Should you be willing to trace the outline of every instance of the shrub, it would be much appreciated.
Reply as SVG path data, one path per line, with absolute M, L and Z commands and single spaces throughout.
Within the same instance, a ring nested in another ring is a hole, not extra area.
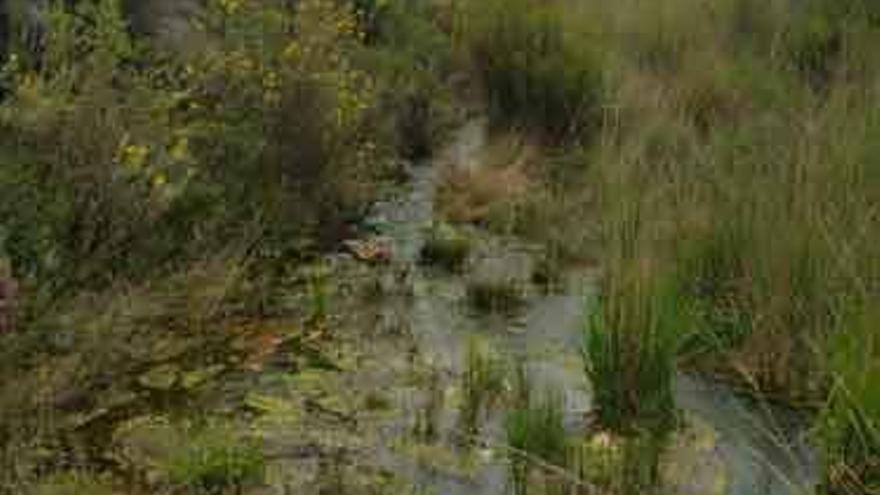
M 491 116 L 499 123 L 531 128 L 554 138 L 589 138 L 600 122 L 603 91 L 603 74 L 596 50 L 595 38 L 589 31 L 563 22 L 566 6 L 554 1 L 536 4 L 527 0 L 466 2 L 459 16 L 462 42 L 474 71 L 481 80 Z
M 380 87 L 379 100 L 382 114 L 387 115 L 396 148 L 400 155 L 411 160 L 423 159 L 438 145 L 456 116 L 455 104 L 449 87 L 445 82 L 452 70 L 452 56 L 449 36 L 437 25 L 436 14 L 423 2 L 385 2 L 381 7 L 362 0 L 374 5 L 366 10 L 375 25 L 375 34 L 371 49 L 363 53 L 361 63 L 377 75 Z
M 185 151 L 186 131 L 181 122 L 168 125 L 174 118 L 166 102 L 172 100 L 171 91 L 151 86 L 156 82 L 150 74 L 138 74 L 124 67 L 124 62 L 134 54 L 115 2 L 105 1 L 81 7 L 78 16 L 55 9 L 42 72 L 16 72 L 13 96 L 4 105 L 2 116 L 4 159 L 2 205 L 6 246 L 16 270 L 26 278 L 37 278 L 63 287 L 71 277 L 82 283 L 105 283 L 114 273 L 143 271 L 138 264 L 165 257 L 181 248 L 173 246 L 187 226 L 186 218 L 172 219 L 181 210 L 196 207 L 185 194 L 192 165 Z M 120 254 L 133 251 L 154 257 L 142 260 Z
M 362 212 L 381 170 L 384 136 L 370 121 L 376 97 L 372 75 L 354 67 L 353 55 L 361 46 L 353 14 L 346 8 L 324 0 L 299 2 L 295 17 L 287 8 L 246 3 L 232 10 L 217 2 L 206 11 L 203 25 L 213 42 L 185 56 L 168 56 L 135 45 L 128 35 L 117 1 L 81 2 L 74 13 L 57 8 L 52 13 L 41 70 L 18 66 L 6 69 L 13 82 L 12 96 L 3 103 L 0 124 L 3 128 L 0 237 L 19 275 L 61 293 L 67 288 L 100 288 L 117 279 L 135 280 L 169 271 L 215 245 L 248 236 L 292 250 L 291 238 L 329 240 L 338 236 L 342 225 Z
M 514 279 L 478 279 L 469 281 L 467 288 L 467 296 L 469 304 L 475 309 L 483 312 L 502 313 L 512 312 L 523 305 L 526 296 L 523 281 Z
M 448 271 L 453 272 L 461 271 L 471 250 L 471 242 L 463 233 L 451 226 L 440 222 L 432 227 L 423 247 L 420 256 L 423 263 L 439 266 Z

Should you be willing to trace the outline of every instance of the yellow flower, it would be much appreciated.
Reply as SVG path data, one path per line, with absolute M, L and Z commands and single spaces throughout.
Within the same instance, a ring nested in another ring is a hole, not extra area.
M 120 163 L 129 168 L 135 170 L 142 168 L 145 164 L 149 155 L 149 147 L 142 145 L 137 145 L 129 144 L 123 146 L 120 155 Z
M 297 40 L 293 40 L 286 46 L 282 53 L 283 57 L 289 59 L 294 60 L 298 58 L 302 53 L 302 48 L 300 44 Z
M 220 5 L 223 11 L 227 15 L 233 15 L 239 10 L 242 5 L 242 0 L 220 0 Z
M 173 147 L 170 149 L 169 154 L 172 159 L 179 162 L 186 161 L 189 157 L 189 145 L 188 138 L 184 137 L 179 137 Z
M 152 185 L 157 188 L 167 185 L 167 176 L 162 173 L 158 173 L 152 177 Z
M 280 87 L 280 79 L 277 73 L 273 71 L 267 71 L 263 77 L 263 84 L 266 89 L 270 90 L 274 90 Z

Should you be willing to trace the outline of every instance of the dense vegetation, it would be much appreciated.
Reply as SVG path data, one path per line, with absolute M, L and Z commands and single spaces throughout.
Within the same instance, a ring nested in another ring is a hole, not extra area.
M 368 207 L 401 178 L 401 163 L 430 156 L 459 117 L 474 107 L 486 114 L 498 144 L 487 151 L 487 167 L 441 176 L 437 225 L 422 256 L 453 273 L 466 270 L 470 228 L 516 236 L 545 247 L 538 276 L 545 282 L 588 259 L 601 267 L 598 301 L 584 328 L 583 368 L 594 390 L 596 429 L 624 439 L 623 454 L 645 462 L 679 425 L 673 389 L 677 370 L 687 369 L 729 380 L 755 397 L 807 410 L 815 424 L 813 442 L 823 453 L 822 494 L 874 494 L 880 490 L 880 63 L 880 6 L 871 0 L 466 1 L 222 0 L 206 2 L 179 50 L 133 30 L 118 0 L 81 0 L 75 7 L 58 1 L 48 12 L 39 50 L 29 50 L 27 29 L 6 15 L 11 49 L 0 79 L 0 279 L 20 284 L 15 328 L 0 339 L 0 493 L 102 493 L 121 483 L 119 470 L 102 452 L 117 427 L 147 407 L 185 420 L 150 427 L 188 446 L 159 467 L 168 493 L 212 493 L 261 482 L 266 462 L 242 429 L 205 413 L 210 387 L 143 391 L 142 374 L 174 359 L 209 368 L 235 353 L 247 364 L 256 322 L 296 316 L 317 333 L 327 326 L 323 271 L 304 271 L 363 230 Z M 529 461 L 558 468 L 569 490 L 600 481 L 589 452 L 569 448 L 555 391 L 533 397 L 522 379 L 504 426 L 516 457 L 511 467 L 517 493 L 525 493 Z M 462 379 L 464 432 L 473 436 L 486 409 L 504 395 L 503 365 L 474 343 Z M 518 290 L 475 281 L 468 293 L 483 310 L 521 303 Z M 608 486 L 617 492 L 656 481 L 656 472 L 620 472 Z M 435 385 L 418 430 L 431 437 L 442 394 Z M 295 349 L 320 367 L 324 353 L 300 342 Z
M 619 2 L 606 6 L 588 2 L 481 2 L 467 19 L 481 19 L 463 28 L 491 109 L 504 121 L 523 122 L 553 135 L 574 127 L 575 148 L 587 142 L 589 157 L 575 163 L 594 195 L 604 278 L 600 309 L 586 329 L 587 370 L 596 388 L 600 420 L 612 429 L 631 430 L 641 423 L 656 432 L 659 419 L 672 413 L 670 383 L 676 362 L 737 378 L 762 395 L 788 401 L 827 404 L 820 416 L 831 492 L 868 493 L 877 490 L 878 414 L 876 397 L 878 369 L 876 306 L 878 302 L 877 199 L 878 66 L 872 52 L 880 40 L 875 3 L 859 1 L 760 2 L 683 0 L 672 2 Z

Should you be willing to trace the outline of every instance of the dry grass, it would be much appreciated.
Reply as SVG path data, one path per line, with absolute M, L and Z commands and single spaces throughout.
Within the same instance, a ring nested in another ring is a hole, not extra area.
M 534 144 L 526 143 L 512 136 L 505 136 L 496 139 L 488 148 L 479 162 L 471 164 L 456 164 L 445 170 L 438 194 L 438 203 L 440 215 L 450 222 L 476 224 L 492 226 L 504 225 L 506 218 L 515 211 L 526 201 L 534 182 L 530 175 L 529 169 L 539 158 L 538 149 Z

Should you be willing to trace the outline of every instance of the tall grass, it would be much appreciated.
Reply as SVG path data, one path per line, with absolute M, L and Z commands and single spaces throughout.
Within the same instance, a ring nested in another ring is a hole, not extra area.
M 458 15 L 457 32 L 461 47 L 482 84 L 490 114 L 498 123 L 523 127 L 557 138 L 585 138 L 597 128 L 600 117 L 600 107 L 603 89 L 603 77 L 598 48 L 587 25 L 576 25 L 567 22 L 561 7 L 565 2 L 552 1 L 536 3 L 525 0 L 489 0 L 481 2 L 465 2 Z
M 460 378 L 461 382 L 462 400 L 459 419 L 462 430 L 469 436 L 473 436 L 479 433 L 482 421 L 485 416 L 500 397 L 503 392 L 504 382 L 504 370 L 502 361 L 493 351 L 487 342 L 477 337 L 473 337 L 468 340 L 464 358 L 464 368 Z
M 876 393 L 880 384 L 880 350 L 876 329 L 877 315 L 876 308 L 855 308 L 844 321 L 844 326 L 838 330 L 831 347 L 832 386 L 828 408 L 822 414 L 820 431 L 826 458 L 825 487 L 835 493 L 849 494 L 874 493 L 880 490 L 880 416 L 880 401 Z
M 510 460 L 510 478 L 516 495 L 527 495 L 531 483 L 530 474 L 533 468 L 532 461 L 537 460 L 552 466 L 564 469 L 566 465 L 568 444 L 567 433 L 564 426 L 563 405 L 561 396 L 550 394 L 540 400 L 531 401 L 508 412 L 505 420 L 506 440 L 511 449 Z
M 554 134 L 585 114 L 576 109 L 592 108 L 602 136 L 585 155 L 584 173 L 592 178 L 584 194 L 596 196 L 601 225 L 604 275 L 600 303 L 585 332 L 586 369 L 596 390 L 599 420 L 613 429 L 626 430 L 641 422 L 654 430 L 670 424 L 674 407 L 670 390 L 676 363 L 682 357 L 702 368 L 736 377 L 760 392 L 798 403 L 820 403 L 832 393 L 826 416 L 832 425 L 828 465 L 849 467 L 847 486 L 870 487 L 876 462 L 874 401 L 864 391 L 874 372 L 849 367 L 873 358 L 873 338 L 865 332 L 879 321 L 867 308 L 878 305 L 878 160 L 878 64 L 870 49 L 880 38 L 876 3 L 862 0 L 786 2 L 678 0 L 664 2 L 626 1 L 578 6 L 562 2 L 482 2 L 472 8 L 483 14 L 463 22 L 463 34 L 494 115 L 514 126 L 528 123 Z M 589 54 L 598 39 L 606 54 L 590 63 L 569 62 L 566 70 L 553 65 L 567 56 L 566 45 Z M 602 74 L 602 84 L 573 83 L 587 66 L 589 74 Z M 596 36 L 579 37 L 577 26 L 592 23 Z M 597 95 L 585 108 L 577 95 Z M 573 125 L 576 131 L 590 135 L 590 126 Z M 553 66 L 551 79 L 535 76 Z
M 671 276 L 658 272 L 659 268 L 639 255 L 640 217 L 618 219 L 612 226 L 615 245 L 619 250 L 605 260 L 608 264 L 601 296 L 584 329 L 583 348 L 585 370 L 593 388 L 597 418 L 601 426 L 618 433 L 631 433 L 641 430 L 669 430 L 674 424 L 676 415 L 673 394 L 673 384 L 678 348 L 684 334 L 690 330 L 687 314 Z
M 212 424 L 183 432 L 181 436 L 182 446 L 167 459 L 162 460 L 161 467 L 170 484 L 176 489 L 204 495 L 243 492 L 246 486 L 258 485 L 264 482 L 266 461 L 259 445 L 254 441 L 237 432 L 229 425 L 222 424 L 216 425 Z
M 876 64 L 866 59 L 863 46 L 877 34 L 851 17 L 821 17 L 846 40 L 835 55 L 807 49 L 830 66 L 821 83 L 791 61 L 795 33 L 810 37 L 806 12 L 786 11 L 774 24 L 750 30 L 771 29 L 768 47 L 756 42 L 761 31 L 747 31 L 735 37 L 698 32 L 695 41 L 676 43 L 676 62 L 665 65 L 663 73 L 644 61 L 623 65 L 619 72 L 622 126 L 605 131 L 614 136 L 598 164 L 600 186 L 610 201 L 645 205 L 648 242 L 633 256 L 641 267 L 665 266 L 658 283 L 647 290 L 651 299 L 663 300 L 674 286 L 669 305 L 685 309 L 697 332 L 685 332 L 684 352 L 705 354 L 700 366 L 738 376 L 759 391 L 799 403 L 821 401 L 830 384 L 837 383 L 833 409 L 858 418 L 861 425 L 877 423 L 870 399 L 857 393 L 841 398 L 840 382 L 854 379 L 841 362 L 833 360 L 841 333 L 871 348 L 872 337 L 853 329 L 875 319 L 863 309 L 877 302 L 877 270 L 876 236 L 877 180 L 874 137 L 876 133 Z M 700 42 L 719 60 L 712 67 L 738 76 L 713 83 L 686 68 L 701 55 Z M 863 467 L 872 463 L 871 448 L 833 450 L 829 458 L 852 456 L 841 465 L 859 465 L 852 477 L 865 487 L 871 482 Z M 608 237 L 605 244 L 609 279 L 628 280 L 615 269 L 618 253 L 627 251 L 627 239 Z M 613 354 L 621 357 L 636 352 L 641 343 L 626 343 Z M 640 109 L 643 123 L 626 122 L 627 107 Z M 614 377 L 633 376 L 632 366 L 620 366 Z M 754 16 L 755 7 L 740 1 L 741 15 Z M 845 323 L 855 300 L 858 324 Z M 847 419 L 843 431 L 865 431 Z M 627 307 L 637 307 L 638 293 L 633 290 Z M 866 358 L 849 350 L 849 362 Z M 614 296 L 613 286 L 602 291 L 606 298 Z M 713 18 L 729 25 L 737 18 Z M 662 97 L 650 100 L 648 87 Z M 652 341 L 650 335 L 638 338 L 643 345 Z M 733 25 L 716 33 L 735 33 Z M 858 383 L 872 374 L 862 370 Z M 701 94 L 715 94 L 711 99 L 694 98 Z M 629 84 L 641 91 L 630 94 Z M 863 26 L 849 31 L 843 26 Z

